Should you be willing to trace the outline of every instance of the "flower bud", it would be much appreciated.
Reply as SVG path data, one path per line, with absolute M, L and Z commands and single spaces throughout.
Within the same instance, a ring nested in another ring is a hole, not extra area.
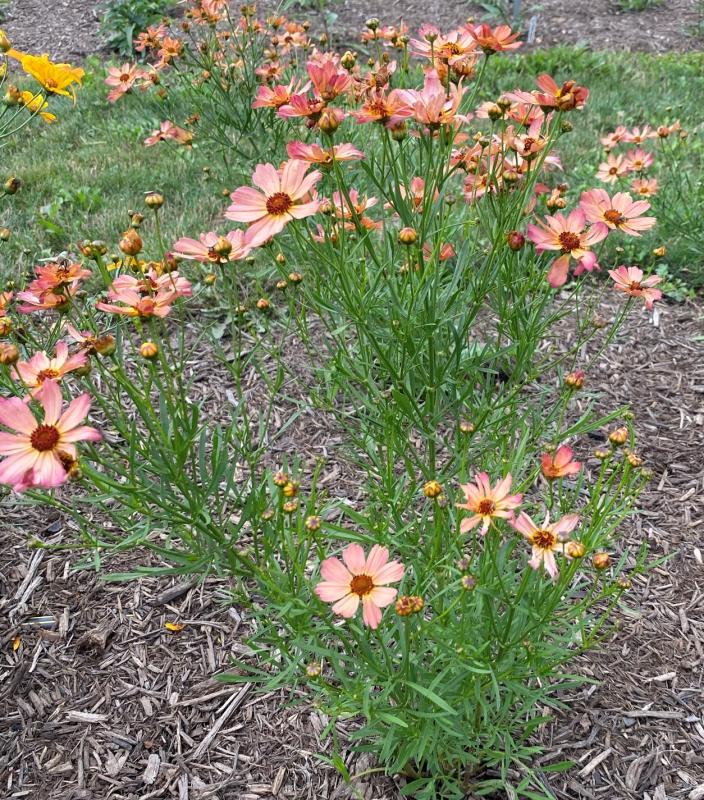
M 579 390 L 584 386 L 585 374 L 583 370 L 576 370 L 565 375 L 564 382 L 567 387 L 574 390 Z
M 458 560 L 457 565 L 457 569 L 462 572 L 467 572 L 471 566 L 471 562 L 469 558 L 464 556 Z
M 159 352 L 159 348 L 157 344 L 151 341 L 148 341 L 141 344 L 139 350 L 140 355 L 145 359 L 149 360 L 153 359 L 157 357 Z
M 12 49 L 12 44 L 4 30 L 0 30 L 0 52 L 5 53 Z
M 466 574 L 468 575 L 463 575 L 460 581 L 462 588 L 468 591 L 473 590 L 476 586 L 476 580 L 473 575 Z
M 281 488 L 289 483 L 289 477 L 287 473 L 283 471 L 277 471 L 273 477 L 273 481 L 275 485 Z
M 316 515 L 311 515 L 306 518 L 305 523 L 305 527 L 308 531 L 312 532 L 316 532 L 320 529 L 322 524 L 322 520 L 320 516 Z
M 264 312 L 268 312 L 270 309 L 270 303 L 268 299 L 264 298 L 259 298 L 256 304 L 257 309 Z
M 335 132 L 339 126 L 341 121 L 341 117 L 339 111 L 336 109 L 325 109 L 321 114 L 318 122 L 318 126 L 323 133 L 331 134 Z
M 16 363 L 19 358 L 19 350 L 14 344 L 6 343 L 0 343 L 0 364 L 5 365 L 10 365 Z
M 424 484 L 423 489 L 423 494 L 428 498 L 433 499 L 438 497 L 442 492 L 442 487 L 440 483 L 436 480 L 430 480 Z
M 610 555 L 605 552 L 599 552 L 594 554 L 592 561 L 594 568 L 601 571 L 607 569 L 610 565 L 612 560 Z
M 0 317 L 0 337 L 4 337 L 9 335 L 13 328 L 13 322 L 11 318 L 7 317 Z
M 619 588 L 626 590 L 630 589 L 632 584 L 629 577 L 625 575 L 620 575 L 617 581 Z
M 378 30 L 380 23 L 380 19 L 373 17 L 366 20 L 365 25 L 369 30 L 374 31 Z
M 612 445 L 619 446 L 625 444 L 628 439 L 628 429 L 625 427 L 621 427 L 610 432 L 608 437 L 609 441 Z
M 82 377 L 89 375 L 92 369 L 90 361 L 87 361 L 86 363 L 78 367 L 73 371 L 75 375 Z
M 0 225 L 0 241 L 8 241 L 11 235 L 11 232 L 9 228 Z
M 504 112 L 501 107 L 497 104 L 491 104 L 487 109 L 487 113 L 489 118 L 494 121 L 498 120 L 503 116 Z
M 288 481 L 282 488 L 282 492 L 284 496 L 291 498 L 297 496 L 298 492 L 299 485 L 297 481 Z
M 418 613 L 424 608 L 424 601 L 422 597 L 415 595 L 403 595 L 396 600 L 395 608 L 398 615 L 403 617 Z
M 652 250 L 652 255 L 657 258 L 660 258 L 665 256 L 667 252 L 667 248 L 665 246 L 661 246 Z
M 603 461 L 607 459 L 611 456 L 611 451 L 603 448 L 599 448 L 594 451 L 594 456 L 598 459 Z
M 572 123 L 567 120 L 563 120 L 560 127 L 562 133 L 569 133 L 573 131 L 574 127 Z
M 296 284 L 303 282 L 303 275 L 299 272 L 292 272 L 288 274 L 288 279 L 291 283 Z
M 416 229 L 408 226 L 401 229 L 398 234 L 398 240 L 401 244 L 409 246 L 414 244 L 417 240 L 418 236 Z
M 506 237 L 506 240 L 509 248 L 514 251 L 520 251 L 523 247 L 525 243 L 525 236 L 520 232 L 515 230 L 509 232 Z
M 22 184 L 20 180 L 14 176 L 10 176 L 5 182 L 3 187 L 6 194 L 10 195 L 14 195 L 18 191 Z
M 264 521 L 269 521 L 273 518 L 275 513 L 273 509 L 269 508 L 264 511 L 260 514 L 260 518 Z
M 315 678 L 320 676 L 322 671 L 322 665 L 318 662 L 311 662 L 306 667 L 306 674 L 308 678 Z
M 288 284 L 287 280 L 282 279 L 278 281 L 277 282 L 275 286 L 277 290 L 284 290 L 287 288 Z
M 278 253 L 275 258 L 277 264 L 282 265 L 286 264 L 286 258 L 284 254 L 282 253 Z
M 153 210 L 157 210 L 162 207 L 165 201 L 164 197 L 160 192 L 151 191 L 146 193 L 145 198 L 145 203 L 147 207 Z
M 137 231 L 133 228 L 129 228 L 122 236 L 119 242 L 119 247 L 122 252 L 130 256 L 135 256 L 142 250 L 143 242 Z
M 460 432 L 467 434 L 472 433 L 476 430 L 476 425 L 472 422 L 468 420 L 464 419 L 459 422 L 459 428 Z
M 294 499 L 288 501 L 283 504 L 282 509 L 285 513 L 289 514 L 293 514 L 298 508 L 298 501 Z
M 500 96 L 496 101 L 496 105 L 500 110 L 504 112 L 508 110 L 511 106 L 511 100 L 504 96 Z
M 626 456 L 627 461 L 632 467 L 636 468 L 642 466 L 642 458 L 633 451 L 629 451 Z
M 407 137 L 408 133 L 408 127 L 405 122 L 401 122 L 390 128 L 391 136 L 393 140 L 398 142 L 403 141 Z
M 342 55 L 340 62 L 343 67 L 348 70 L 351 70 L 355 65 L 357 58 L 356 54 L 348 50 Z
M 565 552 L 569 557 L 574 559 L 581 558 L 585 555 L 586 549 L 583 543 L 578 541 L 568 541 L 565 547 Z

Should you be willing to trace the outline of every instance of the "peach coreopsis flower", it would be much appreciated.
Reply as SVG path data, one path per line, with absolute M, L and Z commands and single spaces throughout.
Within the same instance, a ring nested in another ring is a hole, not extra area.
M 466 29 L 469 33 L 476 41 L 479 47 L 488 55 L 493 53 L 517 50 L 522 46 L 522 42 L 518 41 L 519 34 L 512 32 L 511 28 L 507 25 L 500 25 L 492 29 L 488 24 L 482 24 L 475 26 L 468 24 Z
M 397 590 L 386 585 L 390 583 L 400 581 L 404 575 L 404 565 L 397 561 L 389 561 L 389 553 L 386 547 L 374 545 L 365 559 L 364 549 L 359 545 L 354 543 L 347 546 L 343 552 L 343 561 L 333 557 L 324 560 L 321 565 L 321 575 L 323 579 L 315 588 L 316 595 L 323 601 L 333 603 L 332 612 L 349 619 L 355 615 L 361 601 L 363 609 L 363 623 L 374 630 L 381 622 L 382 614 L 381 609 L 391 604 L 397 596 Z
M 269 108 L 278 109 L 290 103 L 291 99 L 295 94 L 306 91 L 309 85 L 308 83 L 302 88 L 293 80 L 287 85 L 278 84 L 271 87 L 263 85 L 258 88 L 257 95 L 252 104 L 252 108 Z
M 56 292 L 51 289 L 41 289 L 35 280 L 25 291 L 17 293 L 17 299 L 23 302 L 16 309 L 21 313 L 30 313 L 51 310 L 61 311 L 65 310 L 80 287 L 80 281 L 75 281 L 71 284 L 65 286 Z
M 574 453 L 571 447 L 567 445 L 562 445 L 553 453 L 544 453 L 541 457 L 541 469 L 542 473 L 546 479 L 551 480 L 576 474 L 581 470 L 582 463 L 574 460 Z
M 652 275 L 644 279 L 642 270 L 637 267 L 627 267 L 623 265 L 614 270 L 609 270 L 609 274 L 614 281 L 614 288 L 633 297 L 640 297 L 644 300 L 645 306 L 648 310 L 652 310 L 654 302 L 662 298 L 662 291 L 654 287 L 663 279 L 657 275 Z
M 397 90 L 402 101 L 412 108 L 414 119 L 419 123 L 433 129 L 452 123 L 456 117 L 463 94 L 462 88 L 452 83 L 448 91 L 439 78 L 438 73 L 434 68 L 426 72 L 423 90 Z
M 583 108 L 589 95 L 589 90 L 584 87 L 579 86 L 572 79 L 559 86 L 549 74 L 541 74 L 536 81 L 540 90 L 534 93 L 535 100 L 545 112 L 552 109 L 567 111 Z
M 579 520 L 578 515 L 574 514 L 568 514 L 550 525 L 549 514 L 542 525 L 538 526 L 524 511 L 510 524 L 525 537 L 532 546 L 532 557 L 528 563 L 534 569 L 539 569 L 542 565 L 553 580 L 558 576 L 558 569 L 555 552 L 565 552 L 565 546 L 569 535 L 577 525 Z
M 5 457 L 0 466 L 0 483 L 11 485 L 14 491 L 19 492 L 31 487 L 54 488 L 65 482 L 77 458 L 76 441 L 98 441 L 102 438 L 100 432 L 93 428 L 81 424 L 87 415 L 91 404 L 90 395 L 84 394 L 72 401 L 64 412 L 61 391 L 56 381 L 47 381 L 36 396 L 44 411 L 43 420 L 39 422 L 30 409 L 20 398 L 0 398 L 0 423 L 13 432 L 0 432 L 0 455 Z
M 145 72 L 142 68 L 137 65 L 132 65 L 126 63 L 119 67 L 112 67 L 108 69 L 108 76 L 105 80 L 105 84 L 111 87 L 111 91 L 108 94 L 108 101 L 112 103 L 116 102 L 122 95 L 130 91 L 134 85 L 136 81 L 144 76 Z
M 485 536 L 494 518 L 512 519 L 514 515 L 514 510 L 518 508 L 522 500 L 522 494 L 510 495 L 512 480 L 511 474 L 499 480 L 493 488 L 487 473 L 481 472 L 476 474 L 474 483 L 464 484 L 460 487 L 465 495 L 465 503 L 455 503 L 456 507 L 472 512 L 472 516 L 462 520 L 460 527 L 461 533 L 467 533 L 481 523 L 482 527 L 480 533 Z
M 146 50 L 158 50 L 162 41 L 167 34 L 167 29 L 166 25 L 162 23 L 157 26 L 149 26 L 146 31 L 139 33 L 135 39 L 135 50 L 138 52 L 143 52 Z
M 188 145 L 192 142 L 193 136 L 191 133 L 167 120 L 160 124 L 160 128 L 144 140 L 144 146 L 152 146 L 161 141 L 172 141 L 182 145 Z
M 313 127 L 319 118 L 326 106 L 326 102 L 320 98 L 314 97 L 310 97 L 305 94 L 295 94 L 290 97 L 289 102 L 279 107 L 277 112 L 280 117 L 285 118 L 289 118 L 304 117 L 309 119 L 308 126 Z
M 87 362 L 87 356 L 85 352 L 80 352 L 70 355 L 68 347 L 65 342 L 59 342 L 56 347 L 55 354 L 52 359 L 43 351 L 36 352 L 28 361 L 18 361 L 11 374 L 14 379 L 22 382 L 30 391 L 30 396 L 36 395 L 46 381 L 60 381 L 65 374 L 84 366 Z
M 629 171 L 638 172 L 642 172 L 651 167 L 654 162 L 654 158 L 653 154 L 640 148 L 637 148 L 633 150 L 629 150 L 626 154 L 624 162 L 628 167 Z
M 627 135 L 627 130 L 625 126 L 622 125 L 617 127 L 614 131 L 607 134 L 601 138 L 601 142 L 605 149 L 605 150 L 609 151 L 616 147 L 620 142 L 624 141 L 624 137 Z
M 31 285 L 32 290 L 49 290 L 66 285 L 76 285 L 77 282 L 90 277 L 93 273 L 81 265 L 66 259 L 62 259 L 43 265 L 37 266 L 35 270 L 36 278 Z
M 645 125 L 641 128 L 635 127 L 625 133 L 623 137 L 623 142 L 632 143 L 638 145 L 643 143 L 649 139 L 657 138 L 658 134 L 649 125 Z
M 352 77 L 346 69 L 342 68 L 337 60 L 329 57 L 324 57 L 317 60 L 311 60 L 307 62 L 306 69 L 316 95 L 324 101 L 329 102 L 350 89 L 352 85 Z
M 131 275 L 121 275 L 115 279 L 108 292 L 108 299 L 112 302 L 96 302 L 96 308 L 107 312 L 125 316 L 146 318 L 153 317 L 164 317 L 168 315 L 174 302 L 180 297 L 190 296 L 192 289 L 190 282 L 175 272 L 171 272 L 158 276 L 153 271 L 140 279 Z
M 653 179 L 637 178 L 631 184 L 631 190 L 637 195 L 641 197 L 648 198 L 652 197 L 657 193 L 659 186 L 657 179 Z
M 287 144 L 287 151 L 289 158 L 323 166 L 329 166 L 336 162 L 357 160 L 365 158 L 364 154 L 350 143 L 346 143 L 325 148 L 316 143 L 309 144 L 299 141 L 294 141 Z
M 365 101 L 359 110 L 351 112 L 352 116 L 361 124 L 376 122 L 390 128 L 397 126 L 405 120 L 413 116 L 414 110 L 401 93 L 401 90 L 395 89 L 388 93 L 382 87 L 368 92 Z
M 626 161 L 623 155 L 616 155 L 609 153 L 606 161 L 600 164 L 596 176 L 597 180 L 614 185 L 621 177 L 626 175 L 631 171 L 631 167 Z
M 200 234 L 198 240 L 183 237 L 176 241 L 173 247 L 173 254 L 189 260 L 195 260 L 205 263 L 218 263 L 222 264 L 246 258 L 252 250 L 251 235 L 249 231 L 233 230 L 222 236 L 213 231 L 206 233 Z
M 287 223 L 295 219 L 302 219 L 317 213 L 320 203 L 313 195 L 314 187 L 322 176 L 318 170 L 307 174 L 307 163 L 290 158 L 279 170 L 270 163 L 258 165 L 253 174 L 252 181 L 259 190 L 249 187 L 240 187 L 231 194 L 232 203 L 224 214 L 226 218 L 236 221 L 249 223 L 249 239 L 252 246 L 257 246 L 283 230 Z
M 648 230 L 654 226 L 657 218 L 641 216 L 651 207 L 649 203 L 644 200 L 634 201 L 629 193 L 620 192 L 611 197 L 602 189 L 593 189 L 582 193 L 580 200 L 580 207 L 584 210 L 588 222 L 601 222 L 607 225 L 611 230 L 618 230 L 633 236 L 639 236 L 642 231 Z
M 596 256 L 590 249 L 593 245 L 603 240 L 608 234 L 608 228 L 605 224 L 597 222 L 587 229 L 585 212 L 577 207 L 566 217 L 560 213 L 546 217 L 544 222 L 538 221 L 537 225 L 528 225 L 527 233 L 529 240 L 534 243 L 538 252 L 549 250 L 563 253 L 552 264 L 547 277 L 552 287 L 562 286 L 567 280 L 570 257 L 579 263 L 575 275 L 598 268 Z

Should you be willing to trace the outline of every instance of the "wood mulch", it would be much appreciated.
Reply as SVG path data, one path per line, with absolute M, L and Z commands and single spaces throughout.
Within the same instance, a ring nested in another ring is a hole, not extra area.
M 525 0 L 521 4 L 521 27 L 525 31 L 534 26 L 536 47 L 564 44 L 582 45 L 597 50 L 662 52 L 701 49 L 704 41 L 704 8 L 699 0 L 660 0 L 642 11 L 628 11 L 616 0 L 594 0 L 588 3 L 569 0 Z M 47 53 L 56 59 L 78 60 L 104 49 L 99 26 L 106 0 L 9 0 L 0 21 L 18 48 Z M 335 17 L 332 29 L 333 38 L 341 46 L 357 46 L 364 19 L 377 15 L 385 24 L 396 24 L 403 20 L 414 33 L 421 24 L 430 22 L 448 30 L 469 16 L 478 20 L 487 17 L 481 4 L 468 2 L 450 3 L 445 0 L 328 0 L 325 6 Z M 310 18 L 317 30 L 321 29 L 321 17 L 315 2 L 302 3 L 286 12 L 293 18 Z M 265 0 L 259 4 L 262 13 L 279 5 L 275 0 Z M 493 5 L 514 5 L 507 0 L 496 0 Z M 233 0 L 232 7 L 237 10 L 240 0 Z
M 394 779 L 365 776 L 351 790 L 317 754 L 330 751 L 321 734 L 327 721 L 302 695 L 260 694 L 236 684 L 217 683 L 212 675 L 228 670 L 236 656 L 246 654 L 247 619 L 229 601 L 228 582 L 216 578 L 185 584 L 177 579 L 144 579 L 127 583 L 105 583 L 94 572 L 74 570 L 82 554 L 67 549 L 35 550 L 27 546 L 34 536 L 56 545 L 71 543 L 77 535 L 66 520 L 5 502 L 0 544 L 0 722 L 2 797 L 73 800 L 146 800 L 150 798 L 249 800 L 280 798 L 401 798 Z M 701 304 L 661 304 L 657 320 L 638 310 L 597 363 L 583 396 L 594 394 L 602 411 L 629 403 L 635 412 L 640 454 L 656 474 L 641 501 L 642 513 L 626 524 L 621 546 L 636 548 L 645 540 L 653 556 L 671 557 L 643 579 L 636 579 L 617 618 L 620 628 L 599 652 L 578 658 L 574 670 L 601 682 L 573 692 L 569 711 L 558 714 L 536 734 L 547 751 L 536 767 L 571 758 L 577 765 L 566 774 L 545 776 L 558 799 L 704 798 L 704 589 L 704 470 L 701 457 L 704 445 L 704 311 Z M 334 452 L 338 434 L 318 413 L 306 413 L 279 448 L 313 461 L 322 449 Z M 330 464 L 329 493 L 351 497 L 355 491 L 343 465 Z M 107 571 L 130 569 L 142 555 L 131 552 L 106 565 Z M 361 773 L 374 764 L 350 757 L 350 772 Z M 605 312 L 613 314 L 621 300 L 609 300 Z M 184 628 L 169 632 L 167 622 Z

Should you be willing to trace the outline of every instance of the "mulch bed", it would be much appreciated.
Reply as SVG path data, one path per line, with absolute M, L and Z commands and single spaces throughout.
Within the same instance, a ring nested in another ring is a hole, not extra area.
M 143 800 L 154 798 L 249 800 L 280 798 L 360 798 L 384 800 L 401 797 L 394 779 L 367 776 L 351 789 L 317 755 L 330 745 L 320 737 L 327 720 L 301 696 L 258 693 L 214 681 L 213 675 L 232 667 L 232 659 L 245 654 L 246 619 L 229 601 L 227 581 L 210 577 L 203 583 L 183 583 L 183 579 L 145 579 L 128 583 L 105 583 L 91 571 L 73 571 L 82 554 L 68 550 L 31 550 L 27 543 L 33 536 L 55 544 L 69 544 L 77 536 L 66 521 L 35 509 L 17 508 L 7 501 L 0 541 L 0 612 L 5 620 L 0 638 L 0 724 L 3 797 L 74 800 Z M 661 304 L 656 326 L 650 315 L 637 310 L 591 372 L 589 386 L 604 411 L 629 402 L 635 412 L 640 454 L 656 474 L 641 501 L 642 513 L 626 524 L 622 544 L 636 549 L 645 540 L 653 557 L 671 557 L 644 578 L 635 580 L 618 617 L 620 629 L 598 652 L 577 659 L 574 670 L 601 682 L 573 692 L 569 711 L 557 715 L 536 734 L 547 752 L 535 768 L 568 758 L 578 763 L 570 772 L 546 777 L 560 799 L 704 798 L 704 717 L 702 713 L 704 649 L 703 534 L 704 362 L 701 339 L 703 312 L 701 304 Z M 317 413 L 303 415 L 281 450 L 335 446 L 336 431 L 328 431 Z M 330 493 L 353 493 L 347 476 L 331 465 Z M 134 552 L 106 565 L 108 571 L 130 569 L 143 555 Z M 369 769 L 369 760 L 350 760 L 352 774 Z M 613 314 L 621 299 L 612 299 L 605 312 Z M 168 631 L 166 622 L 185 626 L 179 631 Z
M 527 31 L 534 17 L 535 35 L 534 47 L 542 47 L 563 44 L 583 45 L 591 49 L 660 52 L 701 49 L 704 35 L 704 11 L 699 0 L 662 0 L 643 11 L 624 11 L 616 0 L 594 0 L 588 3 L 568 0 L 527 0 L 521 3 L 521 27 Z M 3 24 L 18 48 L 48 53 L 54 58 L 79 60 L 104 48 L 99 29 L 104 0 L 8 0 Z M 326 8 L 336 16 L 332 32 L 337 45 L 356 47 L 359 41 L 359 33 L 365 19 L 375 15 L 388 25 L 404 20 L 414 34 L 422 23 L 432 22 L 442 28 L 450 29 L 469 16 L 478 20 L 487 16 L 480 4 L 450 3 L 445 0 L 328 0 Z M 314 2 L 307 8 L 294 6 L 286 13 L 293 18 L 311 19 L 316 29 L 322 30 L 321 17 Z M 262 12 L 278 6 L 274 0 L 265 0 L 259 4 Z M 494 5 L 509 5 L 505 0 L 497 0 Z M 236 10 L 241 3 L 233 0 L 232 6 Z

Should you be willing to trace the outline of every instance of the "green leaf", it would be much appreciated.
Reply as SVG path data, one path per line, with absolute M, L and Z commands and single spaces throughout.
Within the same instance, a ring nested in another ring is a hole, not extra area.
M 415 682 L 406 681 L 406 685 L 410 687 L 427 698 L 437 706 L 446 712 L 452 715 L 457 715 L 458 712 L 454 709 L 441 697 L 431 690 L 419 684 L 413 683 Z

